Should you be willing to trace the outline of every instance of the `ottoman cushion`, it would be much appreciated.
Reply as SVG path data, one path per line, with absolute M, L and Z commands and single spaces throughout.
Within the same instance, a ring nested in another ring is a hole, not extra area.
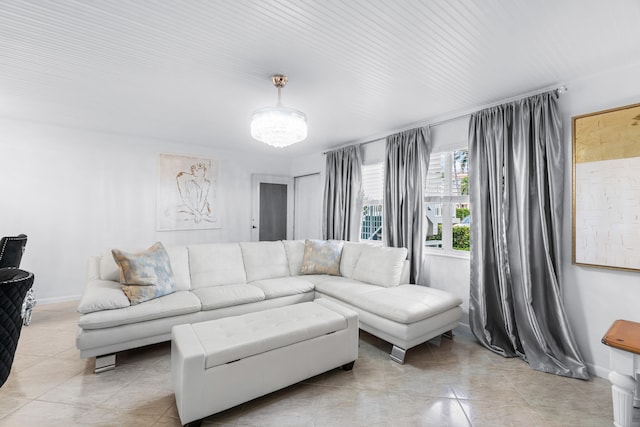
M 347 321 L 345 317 L 327 308 L 313 302 L 307 302 L 289 306 L 285 310 L 277 308 L 233 317 L 219 319 L 193 324 L 192 327 L 205 352 L 205 369 L 206 369 L 307 340 L 347 328 Z

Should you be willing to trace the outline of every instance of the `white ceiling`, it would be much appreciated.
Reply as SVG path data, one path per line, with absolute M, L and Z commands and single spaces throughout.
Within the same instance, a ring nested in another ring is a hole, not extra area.
M 636 0 L 421 0 L 388 1 L 352 0 L 191 1 L 169 0 L 30 0 L 1 0 L 0 5 L 0 116 L 232 149 L 277 154 L 294 157 L 384 135 L 420 123 L 438 120 L 473 108 L 635 62 L 640 59 L 640 2 Z M 272 73 L 287 73 L 290 82 L 282 93 L 283 103 L 307 113 L 310 133 L 306 141 L 284 149 L 273 149 L 251 139 L 248 126 L 252 110 L 275 104 L 277 92 L 269 80 Z

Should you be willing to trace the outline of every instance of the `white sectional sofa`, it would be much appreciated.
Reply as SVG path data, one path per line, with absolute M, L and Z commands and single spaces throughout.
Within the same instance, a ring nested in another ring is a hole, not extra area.
M 406 249 L 377 246 L 362 243 L 344 242 L 340 258 L 339 275 L 317 274 L 301 274 L 305 251 L 305 241 L 278 241 L 272 242 L 222 243 L 201 244 L 166 248 L 175 280 L 175 292 L 132 306 L 119 285 L 120 272 L 109 250 L 89 259 L 87 282 L 78 310 L 81 314 L 76 344 L 83 358 L 96 357 L 96 372 L 114 367 L 116 352 L 170 340 L 172 326 L 194 323 L 309 301 L 322 297 L 342 304 L 359 313 L 359 327 L 393 344 L 392 358 L 402 364 L 407 349 L 455 328 L 462 314 L 460 297 L 432 288 L 408 284 L 408 263 L 406 259 Z

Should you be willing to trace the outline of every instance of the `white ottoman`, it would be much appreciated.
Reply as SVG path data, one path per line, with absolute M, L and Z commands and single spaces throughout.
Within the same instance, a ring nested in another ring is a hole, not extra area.
M 340 366 L 350 370 L 358 355 L 358 316 L 354 311 L 327 300 L 320 299 L 313 302 L 308 302 L 232 317 L 173 327 L 171 361 L 172 381 L 180 420 L 184 424 L 196 422 L 208 416 Z

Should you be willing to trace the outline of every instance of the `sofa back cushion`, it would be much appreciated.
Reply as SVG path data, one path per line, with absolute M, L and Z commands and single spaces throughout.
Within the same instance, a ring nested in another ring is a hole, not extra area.
M 273 242 L 246 242 L 240 243 L 245 267 L 247 282 L 258 280 L 290 276 L 289 265 L 284 245 L 282 241 L 277 241 Z
M 343 247 L 341 259 L 340 264 L 340 274 L 344 277 L 349 278 L 353 278 L 353 274 L 363 249 L 369 245 L 365 243 L 360 243 L 345 241 Z
M 186 246 L 177 246 L 175 247 L 167 247 L 165 248 L 169 258 L 175 281 L 175 291 L 191 290 L 191 282 L 189 268 L 189 262 L 187 250 Z M 96 279 L 119 282 L 120 280 L 120 270 L 113 257 L 111 249 L 104 249 L 99 262 L 99 277 Z M 140 249 L 129 251 L 130 252 L 138 252 Z
M 242 251 L 239 243 L 217 243 L 211 244 L 190 245 L 188 248 L 189 260 L 189 266 L 191 274 L 191 281 L 193 289 L 215 286 L 246 283 L 247 279 L 244 264 Z
M 300 275 L 302 266 L 305 247 L 305 240 L 284 240 L 283 243 L 287 255 L 289 266 L 289 271 L 291 276 Z
M 389 287 L 398 285 L 401 278 L 405 260 L 407 256 L 407 248 L 398 248 L 366 245 L 362 250 L 353 273 L 353 279 L 380 286 Z
M 166 250 L 168 254 L 173 271 L 176 284 L 176 291 L 185 291 L 190 290 L 192 285 L 190 275 L 189 260 L 188 251 L 186 246 L 177 246 L 173 247 L 167 247 Z

